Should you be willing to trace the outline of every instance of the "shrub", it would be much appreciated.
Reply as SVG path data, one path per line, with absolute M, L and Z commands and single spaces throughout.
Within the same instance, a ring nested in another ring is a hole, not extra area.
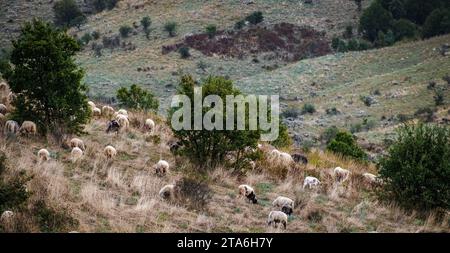
M 97 57 L 101 57 L 102 56 L 102 52 L 103 46 L 100 44 L 98 44 L 94 42 L 92 45 L 92 50 L 94 51 L 94 55 Z
M 252 24 L 257 25 L 255 24 L 261 23 L 264 19 L 263 15 L 261 11 L 256 11 L 254 12 L 245 18 L 245 20 Z
M 281 116 L 284 118 L 296 118 L 302 114 L 301 110 L 300 110 L 297 108 L 289 108 L 285 110 L 281 113 Z
M 339 110 L 338 111 L 336 107 L 331 107 L 333 108 L 327 108 L 326 110 L 326 114 L 329 115 L 338 115 L 340 113 Z
M 347 25 L 344 32 L 343 31 L 343 36 L 344 38 L 349 39 L 353 37 L 353 26 L 351 25 Z
M 112 49 L 120 46 L 121 40 L 119 35 L 115 35 L 110 37 L 104 36 L 102 39 L 103 46 L 106 48 L 108 48 Z
M 278 138 L 274 141 L 270 142 L 270 144 L 278 148 L 289 147 L 291 144 L 292 146 L 292 140 L 289 135 L 288 129 L 286 125 L 280 122 L 279 125 L 279 134 Z
M 382 6 L 379 1 L 373 1 L 371 5 L 366 9 L 364 11 L 360 19 L 359 29 L 364 36 L 364 37 L 373 42 L 377 39 L 379 32 L 387 32 L 390 27 L 392 21 L 392 17 L 391 13 Z
M 68 210 L 59 208 L 58 209 L 48 206 L 44 201 L 40 200 L 33 206 L 32 212 L 35 216 L 41 232 L 49 233 L 51 232 L 55 232 L 59 233 L 69 231 L 77 228 L 79 224 L 78 220 L 74 219 L 69 213 Z
M 81 24 L 86 18 L 85 17 L 79 8 L 75 0 L 61 0 L 54 3 L 53 9 L 55 14 L 54 23 L 59 26 L 65 26 L 67 27 Z
M 347 52 L 348 50 L 346 42 L 343 40 L 339 40 L 338 42 L 337 51 L 340 52 Z
M 159 106 L 159 102 L 151 91 L 142 89 L 139 85 L 134 84 L 128 89 L 123 87 L 118 90 L 116 95 L 119 102 L 122 106 L 133 109 L 143 110 L 147 111 L 148 110 L 157 111 Z
M 434 114 L 435 112 L 432 108 L 428 107 L 423 107 L 425 108 L 419 108 L 414 114 L 415 117 L 417 117 L 422 120 L 426 122 L 432 122 L 434 118 Z
M 403 0 L 394 0 L 390 1 L 389 5 L 384 8 L 386 8 L 391 12 L 394 19 L 398 19 L 402 18 L 406 16 L 405 1 Z
M 40 133 L 45 134 L 50 130 L 66 131 L 70 133 L 80 133 L 90 114 L 87 103 L 86 86 L 81 82 L 85 73 L 77 66 L 73 57 L 80 49 L 79 44 L 70 36 L 63 31 L 58 30 L 50 24 L 39 20 L 34 20 L 33 22 L 25 23 L 17 40 L 13 42 L 13 52 L 10 60 L 14 67 L 6 70 L 3 76 L 8 82 L 13 92 L 19 95 L 14 103 L 15 109 L 12 113 L 11 117 L 20 123 L 26 120 L 34 121 L 38 126 Z
M 425 210 L 437 208 L 450 209 L 450 189 L 449 185 L 450 179 L 450 128 L 442 126 L 419 124 L 417 125 L 406 125 L 398 129 L 398 135 L 396 141 L 390 148 L 387 156 L 382 158 L 379 164 L 381 177 L 385 183 L 381 192 L 383 197 L 387 197 L 396 201 L 404 207 Z
M 348 51 L 354 51 L 359 50 L 359 45 L 358 40 L 354 39 L 352 39 L 348 41 L 347 48 Z
M 412 38 L 416 37 L 417 33 L 417 26 L 413 23 L 410 21 L 406 19 L 401 19 L 393 22 L 393 31 L 395 35 L 396 40 L 401 40 L 405 38 Z
M 433 36 L 445 34 L 450 33 L 450 9 L 436 9 L 428 16 L 423 27 L 423 29 L 422 34 L 424 38 L 428 38 Z
M 361 39 L 358 41 L 359 47 L 360 48 L 358 50 L 362 51 L 370 49 L 373 47 L 372 43 L 366 40 Z
M 331 151 L 335 153 L 340 154 L 344 156 L 351 157 L 357 159 L 364 160 L 368 157 L 367 156 L 363 150 L 358 146 L 354 137 L 349 133 L 344 131 L 341 131 L 337 133 L 335 138 L 327 145 L 327 150 Z
M 239 20 L 241 21 L 237 21 L 234 26 L 234 29 L 238 30 L 242 29 L 245 25 L 245 21 L 243 20 Z
M 144 32 L 145 32 L 147 40 L 149 37 L 150 31 L 151 19 L 149 16 L 146 16 L 141 19 L 141 24 L 143 27 Z
M 448 74 L 446 75 L 442 78 L 445 82 L 447 82 L 448 85 L 450 85 L 450 75 Z
M 111 10 L 117 5 L 118 0 L 93 0 L 93 5 L 96 11 L 99 12 L 100 12 L 106 9 Z
M 180 47 L 178 51 L 179 53 L 181 58 L 186 59 L 190 57 L 191 56 L 190 51 L 188 47 L 181 47 L 181 49 Z
M 205 29 L 206 33 L 208 34 L 209 38 L 213 38 L 215 35 L 217 31 L 217 26 L 213 24 L 209 24 L 211 25 L 207 25 Z
M 361 96 L 360 98 L 363 103 L 367 106 L 369 107 L 374 103 L 374 99 L 370 96 Z
M 434 97 L 433 95 L 434 101 L 436 106 L 439 106 L 444 104 L 444 93 L 443 91 L 439 89 L 440 90 L 435 90 L 435 92 Z
M 87 45 L 92 39 L 92 37 L 90 33 L 85 33 L 81 38 L 82 45 Z
M 189 208 L 195 210 L 203 210 L 212 196 L 212 192 L 208 185 L 204 180 L 192 176 L 190 177 L 184 177 L 176 183 L 177 194 L 182 202 Z
M 129 37 L 130 32 L 131 34 L 132 29 L 131 27 L 127 25 L 124 25 L 120 27 L 119 30 L 120 33 L 123 38 L 125 38 Z
M 170 21 L 171 22 L 167 22 L 164 26 L 164 30 L 169 33 L 170 38 L 171 37 L 175 36 L 176 31 L 177 27 L 178 26 L 176 22 Z
M 337 50 L 340 42 L 340 38 L 336 37 L 335 36 L 332 40 L 331 45 L 334 50 Z
M 379 89 L 376 89 L 373 93 L 373 95 L 380 96 L 381 94 L 381 93 Z
M 436 86 L 436 82 L 434 81 L 430 81 L 427 86 L 427 89 L 430 90 L 434 90 Z
M 331 126 L 324 130 L 324 132 L 322 133 L 320 138 L 322 142 L 326 143 L 324 144 L 329 144 L 330 141 L 334 139 L 339 131 L 339 129 L 335 126 Z
M 351 124 L 349 131 L 353 134 L 356 133 L 361 132 L 363 129 L 363 124 L 361 123 L 354 123 L 356 124 Z
M 312 114 L 316 112 L 315 106 L 313 104 L 307 103 L 303 105 L 302 110 L 302 114 L 306 114 L 307 113 Z
M 91 35 L 93 36 L 91 37 L 95 40 L 98 40 L 100 37 L 100 32 L 96 31 L 93 31 Z

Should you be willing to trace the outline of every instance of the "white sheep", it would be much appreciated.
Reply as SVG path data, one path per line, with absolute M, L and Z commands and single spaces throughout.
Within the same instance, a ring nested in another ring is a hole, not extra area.
M 370 173 L 364 173 L 363 176 L 366 183 L 370 186 L 376 186 L 376 185 L 381 183 L 381 179 L 375 175 Z
M 7 113 L 7 109 L 6 105 L 2 104 L 0 104 L 0 113 L 5 114 Z
M 113 146 L 109 145 L 104 148 L 104 153 L 107 158 L 110 159 L 114 158 L 117 154 L 117 151 Z
M 294 207 L 294 201 L 291 199 L 287 197 L 281 196 L 277 197 L 272 203 L 272 206 L 282 208 L 282 211 L 286 213 L 287 215 L 291 215 L 293 211 Z
M 168 162 L 164 160 L 159 160 L 157 164 L 154 165 L 154 169 L 156 174 L 162 176 L 166 174 L 168 172 L 169 168 L 169 164 Z
M 83 156 L 83 152 L 80 148 L 76 147 L 74 147 L 71 152 L 71 156 L 72 162 L 75 162 Z
M 94 102 L 90 101 L 87 102 L 91 109 L 97 108 L 96 107 L 96 106 Z
M 114 115 L 114 109 L 110 106 L 105 106 L 107 105 L 103 106 L 101 112 L 102 110 L 102 115 L 108 117 L 112 117 L 110 116 Z
M 118 115 L 123 115 L 128 116 L 128 112 L 124 109 L 119 109 L 117 112 Z
M 286 229 L 288 218 L 287 214 L 283 213 L 285 212 L 277 211 L 272 211 L 269 213 L 268 220 L 268 224 L 269 226 L 273 225 L 276 226 L 280 224 L 280 222 L 283 226 L 285 230 Z
M 159 192 L 159 196 L 163 199 L 170 199 L 174 198 L 175 189 L 175 185 L 173 184 L 168 184 L 161 188 Z
M 151 132 L 155 127 L 155 122 L 151 119 L 146 119 L 144 125 L 144 129 L 149 131 Z
M 294 162 L 294 161 L 291 155 L 285 152 L 282 152 L 276 149 L 273 149 L 269 154 L 269 156 L 270 160 L 278 164 L 281 164 L 288 165 Z
M 42 148 L 44 149 L 40 149 L 37 154 L 38 158 L 40 162 L 47 161 L 50 159 L 50 152 L 46 149 Z
M 129 127 L 129 121 L 127 116 L 122 114 L 118 114 L 120 115 L 117 115 L 116 119 L 119 123 L 121 128 L 126 129 Z
M 1 214 L 0 219 L 3 222 L 7 222 L 12 221 L 10 220 L 14 217 L 14 213 L 12 211 L 6 210 L 8 211 L 5 211 Z
M 102 114 L 101 109 L 100 109 L 96 107 L 94 109 L 93 107 L 92 114 L 92 115 L 96 117 L 100 117 Z
M 19 130 L 20 129 L 19 125 L 16 121 L 12 120 L 7 120 L 5 124 L 4 131 L 5 134 L 16 134 Z
M 84 151 L 85 150 L 85 146 L 83 141 L 81 139 L 77 138 L 72 138 L 70 141 L 70 147 L 72 148 L 77 147 Z
M 315 186 L 318 186 L 321 182 L 316 178 L 311 176 L 307 176 L 304 180 L 303 188 L 304 190 L 307 185 L 309 188 L 310 189 Z
M 24 121 L 22 124 L 22 125 L 19 130 L 20 133 L 23 134 L 29 135 L 30 134 L 35 135 L 37 132 L 37 127 L 35 123 L 31 121 Z
M 239 195 L 243 197 L 245 197 L 254 204 L 258 203 L 257 202 L 257 200 L 256 195 L 254 190 L 251 186 L 244 184 L 238 186 L 239 191 Z
M 342 182 L 346 181 L 349 177 L 350 173 L 350 171 L 342 168 L 340 167 L 336 167 L 333 174 L 336 181 L 338 182 Z
M 3 82 L 1 83 L 0 84 L 0 93 L 5 93 L 9 88 L 7 83 Z
M 17 95 L 12 92 L 11 91 L 8 95 L 7 99 L 9 103 L 13 103 L 17 98 Z

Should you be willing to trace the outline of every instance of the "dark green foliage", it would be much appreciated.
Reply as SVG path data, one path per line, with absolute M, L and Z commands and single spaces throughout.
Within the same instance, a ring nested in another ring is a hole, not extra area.
M 145 32 L 147 40 L 149 37 L 150 31 L 150 27 L 152 22 L 150 17 L 148 16 L 146 16 L 141 19 L 141 24 L 143 27 L 144 32 Z
M 56 25 L 61 26 L 69 27 L 72 26 L 76 26 L 84 22 L 86 18 L 85 17 L 79 8 L 75 0 L 62 0 L 55 2 L 53 8 L 55 15 L 55 19 L 54 21 Z
M 167 22 L 164 26 L 164 30 L 169 33 L 170 38 L 171 37 L 175 36 L 177 27 L 178 26 L 176 22 L 170 21 L 171 22 Z
M 251 24 L 253 24 L 255 25 L 262 22 L 264 19 L 263 15 L 261 11 L 255 11 L 245 18 L 245 21 L 247 21 Z
M 426 19 L 434 10 L 439 9 L 446 7 L 450 7 L 448 0 L 425 0 L 427 1 L 421 0 L 406 0 L 405 4 L 406 14 L 407 18 L 413 22 L 420 25 L 424 24 L 424 23 Z
M 8 82 L 12 91 L 19 95 L 14 103 L 15 109 L 12 113 L 11 117 L 20 123 L 26 120 L 34 121 L 38 126 L 38 131 L 43 134 L 50 130 L 58 130 L 57 134 L 63 131 L 70 133 L 80 133 L 89 117 L 85 85 L 81 83 L 84 73 L 76 64 L 73 58 L 80 49 L 79 44 L 71 37 L 65 33 L 54 28 L 51 24 L 38 20 L 25 24 L 18 39 L 13 42 L 13 50 L 10 61 L 13 67 L 5 70 L 3 76 Z
M 120 27 L 119 30 L 120 33 L 123 38 L 125 38 L 129 37 L 130 32 L 131 34 L 132 29 L 131 27 L 127 25 L 124 25 Z
M 419 108 L 414 114 L 414 116 L 425 122 L 432 122 L 434 118 L 435 110 L 429 107 L 425 107 L 423 108 Z
M 40 200 L 40 201 L 36 202 L 34 206 L 32 211 L 39 226 L 41 232 L 49 233 L 54 232 L 58 233 L 65 232 L 73 230 L 77 228 L 79 224 L 78 220 L 74 219 L 69 213 L 66 209 L 57 208 L 59 209 L 48 206 L 44 201 Z
M 287 126 L 280 121 L 279 128 L 279 134 L 278 138 L 274 141 L 270 142 L 270 144 L 278 148 L 289 147 L 291 144 L 292 146 L 292 140 L 289 135 L 289 132 Z
M 207 25 L 205 29 L 206 33 L 208 34 L 209 38 L 213 38 L 216 34 L 217 30 L 217 26 L 213 24 L 209 24 L 211 25 Z
M 121 106 L 128 108 L 147 111 L 148 110 L 157 111 L 159 104 L 158 100 L 151 91 L 142 89 L 142 88 L 135 84 L 134 84 L 128 89 L 124 87 L 120 88 L 117 92 L 117 98 Z
M 93 3 L 92 3 L 94 7 L 97 12 L 100 12 L 106 9 L 108 10 L 112 10 L 117 4 L 118 0 L 93 0 Z
M 181 58 L 186 59 L 190 57 L 191 56 L 190 51 L 188 47 L 181 47 L 181 49 L 180 47 L 178 51 L 179 53 Z
M 417 36 L 417 26 L 413 23 L 410 21 L 406 19 L 401 19 L 393 22 L 393 31 L 395 35 L 396 40 L 401 40 L 405 38 L 413 38 Z
M 88 44 L 92 39 L 92 37 L 90 33 L 85 33 L 81 38 L 80 40 L 83 46 Z
M 355 51 L 359 50 L 359 44 L 357 40 L 356 39 L 352 39 L 348 41 L 347 48 L 348 51 Z
M 336 37 L 335 37 L 332 39 L 331 46 L 334 50 L 337 50 L 340 42 L 341 41 L 340 38 Z
M 352 25 L 348 25 L 348 27 L 347 25 L 343 34 L 343 36 L 345 39 L 349 39 L 353 37 L 353 27 Z
M 237 21 L 234 26 L 234 29 L 238 30 L 242 29 L 245 25 L 245 21 L 243 20 L 239 20 L 241 21 Z
M 387 9 L 388 10 L 391 12 L 394 19 L 399 19 L 405 17 L 406 15 L 405 0 L 393 0 L 388 4 Z
M 322 133 L 320 138 L 323 143 L 328 144 L 331 140 L 335 139 L 336 136 L 339 131 L 339 129 L 335 126 L 331 126 L 324 130 L 324 132 Z
M 367 156 L 363 150 L 357 145 L 356 140 L 350 133 L 342 131 L 341 131 L 337 133 L 335 138 L 327 145 L 327 150 L 328 150 L 341 155 L 357 159 L 366 160 Z
M 182 201 L 184 205 L 191 209 L 196 210 L 201 210 L 205 209 L 206 205 L 213 195 L 211 190 L 207 182 L 203 179 L 193 176 L 188 177 L 184 177 L 176 183 L 176 193 L 179 198 L 178 199 Z
M 360 24 L 359 28 L 362 33 L 364 37 L 373 42 L 376 40 L 379 32 L 387 32 L 387 30 L 391 28 L 392 16 L 389 11 L 383 8 L 383 7 L 378 1 L 374 1 L 368 8 L 364 10 L 360 20 Z
M 337 109 L 336 107 L 331 107 L 333 108 L 327 108 L 326 110 L 326 114 L 329 115 L 338 115 L 340 113 Z
M 316 112 L 315 106 L 312 104 L 307 103 L 303 105 L 302 110 L 302 114 L 308 114 L 306 113 L 312 114 Z
M 98 40 L 100 37 L 100 32 L 96 31 L 93 31 L 95 32 L 91 32 L 93 33 L 91 34 L 93 39 L 96 40 Z
M 281 113 L 281 116 L 284 118 L 296 118 L 302 114 L 301 110 L 300 110 L 297 108 L 289 108 L 285 110 Z
M 361 96 L 360 98 L 363 103 L 367 106 L 369 107 L 374 103 L 374 99 L 370 96 Z
M 450 33 L 450 8 L 448 9 L 437 9 L 432 12 L 427 18 L 423 27 L 423 31 L 422 33 L 424 38 L 428 38 L 433 36 L 445 34 Z
M 204 129 L 200 130 L 193 130 L 194 122 L 194 117 L 192 116 L 190 121 L 191 125 L 191 130 L 187 129 L 173 130 L 175 137 L 181 141 L 182 145 L 180 153 L 186 156 L 194 163 L 203 168 L 210 168 L 223 162 L 226 153 L 236 151 L 236 161 L 239 162 L 243 157 L 245 147 L 255 148 L 260 137 L 260 131 L 246 130 L 216 130 L 218 129 L 208 130 Z M 217 95 L 224 101 L 223 110 L 226 108 L 226 95 L 240 95 L 240 91 L 234 88 L 231 80 L 228 80 L 222 77 L 209 77 L 202 83 L 202 97 L 204 98 L 209 95 Z M 196 83 L 191 76 L 183 76 L 178 87 L 178 94 L 185 95 L 190 98 L 190 101 L 194 101 L 194 89 Z M 172 118 L 175 112 L 182 109 L 180 107 L 174 107 L 169 112 L 169 118 Z M 223 124 L 224 128 L 227 118 L 224 110 Z M 203 108 L 203 116 L 211 108 Z M 245 120 L 248 130 L 248 113 Z M 234 116 L 234 122 L 238 121 L 236 113 Z M 191 110 L 193 110 L 193 103 L 191 103 Z M 248 105 L 246 107 L 248 111 Z
M 435 92 L 434 97 L 433 95 L 434 101 L 436 106 L 439 106 L 444 104 L 444 94 L 443 90 L 439 89 L 435 90 Z
M 417 125 L 405 125 L 398 130 L 398 136 L 394 144 L 390 147 L 388 155 L 379 161 L 380 175 L 384 183 L 381 193 L 383 197 L 394 200 L 406 208 L 413 208 L 421 210 L 427 210 L 437 208 L 450 209 L 450 128 L 442 126 L 419 124 Z

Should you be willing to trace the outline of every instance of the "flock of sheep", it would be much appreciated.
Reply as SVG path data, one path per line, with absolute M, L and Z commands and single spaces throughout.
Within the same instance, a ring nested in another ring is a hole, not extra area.
M 88 103 L 93 117 L 104 117 L 109 119 L 114 118 L 108 122 L 106 132 L 108 133 L 113 132 L 117 133 L 128 128 L 130 124 L 127 111 L 123 109 L 116 111 L 110 106 L 105 105 L 101 109 L 96 106 L 94 102 L 90 101 Z M 269 213 L 267 222 L 269 226 L 277 226 L 282 225 L 286 229 L 288 218 L 293 212 L 294 206 L 294 201 L 288 197 L 282 196 L 278 196 L 272 203 L 273 207 L 278 208 Z M 0 104 L 0 127 L 3 127 L 4 134 L 12 134 L 35 135 L 37 131 L 36 123 L 29 121 L 24 121 L 20 127 L 16 121 L 10 120 L 5 121 L 8 109 L 4 104 Z M 303 154 L 291 154 L 274 149 L 269 150 L 260 143 L 257 148 L 266 153 L 270 162 L 274 165 L 288 166 L 293 163 L 298 163 L 307 164 L 308 160 Z M 71 149 L 71 159 L 74 163 L 83 156 L 85 151 L 85 143 L 79 138 L 72 138 L 68 143 Z M 252 187 L 246 184 L 238 185 L 239 196 L 247 198 L 251 203 L 256 204 L 257 202 L 256 192 Z M 176 189 L 176 184 L 168 184 L 161 188 L 158 195 L 165 200 L 174 198 Z M 333 172 L 333 176 L 337 182 L 344 182 L 350 177 L 350 171 L 336 166 Z M 168 162 L 164 160 L 159 160 L 153 167 L 155 174 L 161 176 L 166 175 L 170 167 Z M 307 188 L 310 189 L 319 187 L 321 183 L 318 178 L 310 176 L 306 176 L 303 183 L 303 189 Z M 38 150 L 37 157 L 40 163 L 50 160 L 50 153 L 46 148 Z M 117 155 L 117 151 L 115 147 L 108 145 L 103 150 L 104 154 L 107 159 L 112 159 Z M 374 175 L 367 172 L 362 175 L 369 185 L 379 184 L 380 180 Z M 144 123 L 144 130 L 151 132 L 155 127 L 155 122 L 151 119 L 146 119 Z M 9 219 L 15 215 L 10 211 L 6 211 L 1 215 L 0 220 Z M 7 84 L 1 82 L 0 87 L 0 95 L 8 90 Z M 14 94 L 10 92 L 6 98 L 8 105 L 14 97 Z M 251 166 L 255 167 L 255 161 L 250 161 Z M 170 148 L 176 148 L 177 142 Z

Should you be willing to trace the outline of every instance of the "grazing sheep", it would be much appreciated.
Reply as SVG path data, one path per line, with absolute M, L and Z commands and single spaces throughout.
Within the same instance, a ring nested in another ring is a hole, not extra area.
M 115 116 L 120 115 L 124 115 L 128 117 L 128 114 L 126 110 L 124 109 L 119 109 L 116 113 L 118 114 Z
M 126 129 L 129 127 L 129 121 L 127 116 L 125 115 L 119 114 L 118 116 L 117 114 L 116 120 L 118 121 L 121 128 Z
M 307 164 L 308 162 L 308 161 L 307 157 L 303 155 L 298 153 L 295 153 L 291 155 L 294 161 L 297 163 Z
M 6 116 L 4 114 L 0 113 L 0 127 L 3 127 L 6 121 Z
M 239 185 L 238 190 L 239 188 L 239 194 L 240 196 L 244 196 L 250 201 L 254 204 L 258 203 L 257 202 L 257 200 L 256 195 L 254 190 L 251 186 L 244 184 L 243 185 Z
M 40 162 L 48 161 L 50 158 L 50 152 L 46 149 L 40 149 L 37 154 L 38 158 Z
M 94 109 L 93 107 L 92 114 L 92 115 L 96 117 L 100 117 L 102 113 L 100 109 L 96 107 Z
M 286 153 L 287 152 L 282 152 L 276 149 L 273 149 L 269 154 L 270 159 L 275 162 L 279 164 L 283 164 L 288 165 L 294 161 L 290 154 Z
M 109 159 L 111 159 L 117 155 L 117 151 L 113 146 L 109 145 L 104 148 L 104 152 L 105 156 Z
M 1 214 L 0 219 L 3 222 L 7 222 L 11 220 L 14 216 L 14 213 L 12 211 L 6 210 L 8 211 L 5 211 Z
M 6 92 L 9 88 L 7 83 L 3 82 L 1 83 L 0 84 L 0 92 L 2 93 Z
M 276 207 L 281 207 L 283 212 L 284 212 L 288 215 L 291 215 L 293 211 L 294 207 L 294 202 L 292 199 L 282 196 L 278 196 L 272 203 L 272 205 Z
M 173 184 L 168 184 L 161 188 L 159 192 L 159 196 L 163 199 L 173 199 L 174 197 L 175 189 L 175 185 Z
M 319 185 L 321 183 L 317 178 L 309 176 L 307 176 L 304 180 L 303 188 L 304 190 L 307 185 L 309 188 L 310 189 L 315 186 Z
M 72 162 L 75 162 L 83 156 L 83 151 L 78 147 L 74 147 L 71 152 L 71 156 Z
M 85 146 L 83 141 L 81 139 L 77 138 L 72 138 L 70 141 L 70 147 L 72 148 L 77 147 L 84 151 L 85 150 Z
M 0 113 L 5 114 L 7 113 L 7 109 L 6 105 L 2 104 L 0 104 Z
M 9 103 L 13 103 L 17 98 L 17 95 L 12 92 L 11 91 L 8 95 L 8 99 L 7 99 Z
M 5 124 L 4 131 L 5 134 L 16 134 L 19 130 L 20 129 L 19 125 L 16 121 L 12 120 L 7 120 Z
M 275 227 L 281 223 L 283 225 L 284 229 L 286 229 L 288 218 L 287 214 L 283 213 L 285 212 L 277 211 L 272 211 L 269 213 L 268 220 L 268 226 L 274 225 Z
M 180 147 L 182 147 L 182 142 L 180 141 L 170 141 L 168 144 L 169 147 L 171 152 L 173 153 L 179 150 Z
M 19 130 L 20 133 L 23 134 L 29 135 L 30 134 L 35 135 L 37 132 L 37 127 L 35 123 L 31 121 L 24 121 L 22 124 L 22 125 Z
M 160 176 L 163 176 L 168 172 L 169 168 L 169 164 L 168 162 L 164 160 L 159 160 L 157 164 L 154 165 L 155 173 Z
M 280 158 L 281 162 L 289 164 L 290 163 L 294 162 L 294 161 L 290 154 L 289 154 L 285 152 L 280 152 Z
M 337 182 L 342 182 L 346 181 L 349 177 L 350 173 L 350 171 L 342 168 L 340 167 L 336 167 L 334 170 L 334 177 Z
M 155 124 L 153 120 L 151 119 L 146 119 L 144 125 L 144 129 L 150 131 L 150 132 L 155 128 Z
M 90 101 L 88 101 L 88 104 L 92 110 L 95 108 L 96 108 L 96 106 L 94 102 Z
M 118 133 L 120 129 L 120 125 L 118 121 L 116 120 L 110 120 L 112 121 L 108 122 L 107 130 L 106 131 L 107 133 L 111 132 L 115 132 L 116 134 Z
M 114 109 L 110 106 L 103 106 L 102 109 L 102 115 L 108 117 L 110 117 L 114 115 Z
M 376 176 L 376 175 L 369 173 L 364 173 L 363 176 L 366 184 L 373 187 L 379 185 L 381 183 L 381 179 Z

